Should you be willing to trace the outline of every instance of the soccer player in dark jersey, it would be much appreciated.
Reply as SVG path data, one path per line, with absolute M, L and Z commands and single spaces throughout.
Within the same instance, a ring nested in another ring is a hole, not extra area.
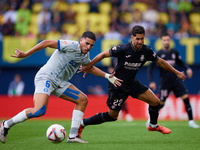
M 187 91 L 184 85 L 183 84 L 178 77 L 174 74 L 161 68 L 159 68 L 160 70 L 160 80 L 159 95 L 159 99 L 161 100 L 159 108 L 159 111 L 165 104 L 165 102 L 170 92 L 171 92 L 172 90 L 176 97 L 180 97 L 183 101 L 185 105 L 186 110 L 188 115 L 189 121 L 189 127 L 194 128 L 199 128 L 199 125 L 196 124 L 193 119 L 192 108 L 189 100 Z M 173 49 L 170 48 L 171 39 L 169 34 L 165 33 L 161 36 L 161 40 L 163 47 L 160 51 L 157 52 L 157 55 L 161 58 L 165 60 L 171 65 L 172 65 L 174 68 L 177 64 L 187 70 L 186 71 L 188 78 L 191 78 L 193 73 L 191 69 L 187 64 L 183 62 L 177 50 Z M 148 75 L 150 84 L 149 85 L 150 88 L 155 91 L 156 89 L 156 84 L 153 79 L 153 70 L 155 66 L 155 63 L 150 63 L 150 65 L 148 67 Z M 147 123 L 148 125 L 148 120 Z
M 79 138 L 81 135 L 81 133 L 84 127 L 88 125 L 93 125 L 100 124 L 104 122 L 112 121 L 116 121 L 120 110 L 123 104 L 129 96 L 136 98 L 145 102 L 149 104 L 149 108 L 150 122 L 149 126 L 146 128 L 150 131 L 157 131 L 162 133 L 167 134 L 171 133 L 171 130 L 165 127 L 161 126 L 157 124 L 158 114 L 158 110 L 160 101 L 148 87 L 140 83 L 135 77 L 139 69 L 148 61 L 152 61 L 156 63 L 160 67 L 164 69 L 172 72 L 184 81 L 186 78 L 184 72 L 180 72 L 175 69 L 164 60 L 158 57 L 154 51 L 148 46 L 144 44 L 145 34 L 145 29 L 141 26 L 137 25 L 132 28 L 131 34 L 132 32 L 131 39 L 132 41 L 125 44 L 121 44 L 99 54 L 88 64 L 79 68 L 79 72 L 85 72 L 83 76 L 85 76 L 88 70 L 95 64 L 103 59 L 107 57 L 117 57 L 118 61 L 117 65 L 115 69 L 115 76 L 123 81 L 121 87 L 114 87 L 112 84 L 108 83 L 108 95 L 107 104 L 109 108 L 109 112 L 102 112 L 95 115 L 89 118 L 83 119 L 79 128 Z
M 129 112 L 127 105 L 127 104 L 128 103 L 124 102 L 121 108 L 121 112 L 120 110 L 118 117 L 118 120 L 122 119 L 123 115 L 124 114 L 126 121 L 130 122 L 133 121 L 133 117 L 132 116 Z M 111 61 L 111 65 L 108 67 L 108 71 L 109 73 L 113 73 L 114 70 L 117 65 L 118 60 L 117 57 L 112 57 Z

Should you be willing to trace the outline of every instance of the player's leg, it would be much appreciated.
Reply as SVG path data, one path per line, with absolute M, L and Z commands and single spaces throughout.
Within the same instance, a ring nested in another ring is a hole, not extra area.
M 104 112 L 98 113 L 95 115 L 91 117 L 83 119 L 81 123 L 81 125 L 79 129 L 79 137 L 81 137 L 81 133 L 85 126 L 91 125 L 95 125 L 104 123 L 105 122 L 116 121 L 118 117 L 120 111 L 123 104 L 127 98 L 128 96 L 128 94 L 113 90 L 109 90 L 108 92 L 108 96 L 109 95 L 107 100 L 107 104 L 109 108 L 109 110 L 108 112 Z
M 2 121 L 1 120 L 0 129 L 0 138 L 1 142 L 5 143 L 8 131 L 12 126 L 16 124 L 24 121 L 31 118 L 38 117 L 39 117 L 45 114 L 48 102 L 49 95 L 45 94 L 35 94 L 34 97 L 33 102 L 34 100 L 34 106 L 33 108 L 29 108 L 25 109 L 16 115 L 12 118 L 8 120 Z
M 189 98 L 187 91 L 187 90 L 183 84 L 180 80 L 177 80 L 174 84 L 174 86 L 173 91 L 176 97 L 180 97 L 183 101 L 184 102 L 186 111 L 188 115 L 189 123 L 189 127 L 194 128 L 199 128 L 199 125 L 196 124 L 193 119 L 193 115 L 192 108 L 190 103 Z
M 118 110 L 112 110 L 110 108 L 108 112 L 104 112 L 98 113 L 97 114 L 93 116 L 88 118 L 84 118 L 81 122 L 81 124 L 79 128 L 78 135 L 78 137 L 81 137 L 81 134 L 85 126 L 92 125 L 96 125 L 101 124 L 105 122 L 116 121 L 118 117 L 120 111 Z
M 189 127 L 194 128 L 199 128 L 199 125 L 196 124 L 193 119 L 193 115 L 192 108 L 190 103 L 188 94 L 183 94 L 185 95 L 179 97 L 183 100 L 183 103 L 184 101 L 186 111 L 188 115 L 189 123 Z
M 139 99 L 149 104 L 149 108 L 150 122 L 149 126 L 146 128 L 150 131 L 156 131 L 160 132 L 164 134 L 168 134 L 171 133 L 171 130 L 167 128 L 160 126 L 157 124 L 158 116 L 159 112 L 158 114 L 158 110 L 160 102 L 160 101 L 150 89 L 147 90 L 147 91 L 139 95 L 138 98 Z
M 84 141 L 76 136 L 78 136 L 78 130 L 85 110 L 88 102 L 87 96 L 73 85 L 71 84 L 69 85 L 61 95 L 60 98 L 70 101 L 76 104 L 74 110 L 73 109 L 72 120 L 71 127 L 69 136 L 67 142 L 69 142 L 88 143 L 87 141 Z M 56 91 L 56 92 L 60 93 L 57 91 Z M 54 91 L 53 93 L 55 93 Z

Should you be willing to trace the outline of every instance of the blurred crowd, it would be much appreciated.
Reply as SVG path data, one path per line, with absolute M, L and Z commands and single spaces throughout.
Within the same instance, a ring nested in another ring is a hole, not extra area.
M 79 38 L 82 33 L 86 30 L 90 30 L 96 33 L 97 38 L 114 39 L 122 39 L 130 36 L 131 29 L 134 25 L 139 24 L 143 26 L 146 30 L 146 37 L 159 37 L 162 32 L 167 32 L 174 38 L 178 39 L 191 36 L 200 36 L 200 0 L 156 0 L 152 1 L 148 0 L 77 0 L 0 0 L 0 37 L 7 36 L 24 36 L 32 38 L 47 39 L 70 39 Z

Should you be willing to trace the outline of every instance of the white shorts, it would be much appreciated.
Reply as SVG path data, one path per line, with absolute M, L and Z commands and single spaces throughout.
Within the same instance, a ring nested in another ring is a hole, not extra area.
M 50 96 L 50 94 L 52 94 L 58 97 L 60 97 L 63 93 L 71 84 L 72 83 L 68 82 L 67 83 L 64 87 L 60 87 L 60 86 L 55 84 L 55 83 L 50 80 L 46 78 L 47 79 L 43 78 L 36 78 L 35 81 L 35 90 L 34 94 L 38 93 L 42 93 L 46 94 Z

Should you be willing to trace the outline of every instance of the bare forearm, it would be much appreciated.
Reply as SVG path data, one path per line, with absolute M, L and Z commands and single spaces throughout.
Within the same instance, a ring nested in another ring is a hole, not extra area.
M 157 64 L 158 66 L 164 69 L 173 73 L 177 75 L 179 71 L 177 70 L 168 63 L 162 59 L 160 57 L 160 60 Z
M 45 40 L 41 42 L 36 45 L 27 52 L 28 57 L 29 56 L 38 51 L 44 49 L 48 47 L 56 48 L 58 47 L 56 47 L 51 44 L 52 42 L 53 41 Z
M 89 71 L 89 73 L 90 73 L 96 76 L 99 76 L 104 78 L 106 73 L 96 67 L 93 66 Z

